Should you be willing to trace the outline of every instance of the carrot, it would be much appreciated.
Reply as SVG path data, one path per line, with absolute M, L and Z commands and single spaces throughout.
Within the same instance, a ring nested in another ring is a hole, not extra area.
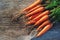
M 45 8 L 43 7 L 41 7 L 37 9 L 32 12 L 27 14 L 26 17 L 28 17 L 39 12 L 41 12 L 45 10 Z
M 37 5 L 37 6 L 28 11 L 28 13 L 29 13 L 37 9 L 43 5 Z
M 49 17 L 50 16 L 46 15 L 42 17 L 37 21 L 35 20 L 31 20 L 27 22 L 27 25 L 33 24 L 35 25 L 33 26 L 35 26 L 40 24 L 44 21 L 48 19 Z M 35 23 L 36 24 L 34 24 L 34 23 Z
M 49 10 L 46 10 L 46 11 L 42 13 L 33 19 L 27 22 L 27 25 L 32 24 L 33 24 L 39 20 L 40 18 L 41 20 L 41 16 L 42 17 L 49 14 L 50 13 Z
M 50 16 L 46 15 L 44 16 L 35 23 L 34 26 L 41 24 L 43 22 L 49 18 L 49 17 Z
M 28 20 L 34 19 L 33 20 L 37 20 L 40 19 L 43 16 L 50 13 L 49 10 L 46 10 L 45 12 L 42 13 L 41 14 L 39 13 L 39 14 L 34 15 L 28 18 Z M 40 15 L 39 14 L 40 14 Z M 38 15 L 38 16 L 37 15 Z
M 27 7 L 28 8 L 23 9 L 23 11 L 28 11 L 33 8 L 37 5 L 43 1 L 41 0 L 37 0 L 32 4 Z
M 49 10 L 47 10 L 45 11 L 33 19 L 33 20 L 37 21 L 38 20 L 45 15 L 48 15 L 50 13 Z
M 50 23 L 50 20 L 47 20 L 41 24 L 37 29 L 37 31 L 38 31 L 46 25 Z
M 50 23 L 44 27 L 36 36 L 37 37 L 41 36 L 42 35 L 48 31 L 52 26 L 52 24 Z
M 33 19 L 41 13 L 36 13 L 38 14 L 35 14 L 28 18 L 28 20 L 32 20 Z
M 46 10 L 46 11 L 37 16 L 33 19 L 27 22 L 27 26 L 29 24 L 33 24 L 37 21 L 42 17 L 49 14 L 50 13 L 49 10 Z
M 26 24 L 29 25 L 29 24 L 33 24 L 37 21 L 33 20 L 28 21 Z M 33 17 L 32 15 L 29 19 L 28 17 L 28 20 L 34 18 Z M 41 13 L 36 13 L 39 14 Z M 35 17 L 38 15 L 34 14 L 37 15 Z M 31 17 L 32 17 L 33 18 L 31 18 Z

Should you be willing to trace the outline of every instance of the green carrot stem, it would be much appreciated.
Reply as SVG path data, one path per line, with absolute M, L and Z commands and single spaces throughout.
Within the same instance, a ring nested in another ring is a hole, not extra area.
M 58 5 L 58 1 L 56 0 L 51 0 L 51 3 L 46 6 L 45 8 L 47 9 L 51 9 Z
M 51 13 L 49 16 L 51 17 L 55 15 L 56 17 L 59 13 L 60 15 L 60 7 L 56 7 L 58 8 L 54 8 L 54 9 L 50 11 Z
M 52 10 L 51 9 L 51 14 L 49 16 L 50 18 L 53 17 L 51 18 L 57 21 L 60 21 L 60 6 L 56 8 Z

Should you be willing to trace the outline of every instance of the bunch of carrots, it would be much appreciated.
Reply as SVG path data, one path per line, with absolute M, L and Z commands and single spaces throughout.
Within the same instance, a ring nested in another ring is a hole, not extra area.
M 26 22 L 26 25 L 33 25 L 33 28 L 37 27 L 36 28 L 37 33 L 38 32 L 36 36 L 37 37 L 41 36 L 42 35 L 48 31 L 53 25 L 55 23 L 58 21 L 60 21 L 60 17 L 59 19 L 60 15 L 60 5 L 59 7 L 60 3 L 59 4 L 60 0 L 51 0 L 53 1 L 49 0 L 48 1 L 50 2 L 46 4 L 47 3 L 42 4 L 43 1 L 47 2 L 46 1 L 48 0 L 36 0 L 35 2 L 24 9 L 23 9 L 21 13 L 26 15 L 24 16 L 27 18 L 28 22 Z M 14 20 L 21 16 L 22 15 L 17 14 L 17 15 L 13 17 L 13 21 Z M 44 5 L 45 4 L 47 5 Z

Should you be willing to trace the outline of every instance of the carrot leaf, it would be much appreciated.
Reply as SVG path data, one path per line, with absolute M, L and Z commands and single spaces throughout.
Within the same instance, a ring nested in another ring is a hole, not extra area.
M 58 7 L 54 9 L 50 15 L 51 16 L 55 16 L 54 19 L 60 21 L 60 7 Z
M 50 2 L 46 7 L 46 9 L 50 9 L 53 8 L 58 5 L 58 1 L 56 0 L 51 0 L 51 4 Z

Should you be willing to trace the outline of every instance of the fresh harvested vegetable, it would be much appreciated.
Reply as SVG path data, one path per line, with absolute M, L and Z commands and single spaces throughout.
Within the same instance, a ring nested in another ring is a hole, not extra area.
M 52 1 L 51 3 L 47 5 L 44 9 L 48 9 L 53 8 L 58 5 L 57 1 Z M 29 15 L 33 15 L 33 13 L 30 13 L 26 15 L 28 18 Z
M 52 16 L 54 15 L 57 16 L 53 19 L 58 20 L 60 21 L 60 17 L 59 19 L 60 15 L 60 7 L 57 8 L 52 10 L 54 11 L 50 11 L 53 12 L 48 16 Z M 27 23 L 28 24 L 33 24 L 41 18 L 37 17 Z M 43 16 L 41 14 L 43 14 L 42 12 L 40 15 Z M 59 10 L 58 11 L 58 9 L 59 9 Z
M 33 21 L 36 20 L 38 20 L 42 17 L 46 15 L 50 14 L 49 10 L 47 10 L 45 11 L 33 19 Z
M 27 7 L 28 8 L 23 9 L 23 11 L 28 11 L 33 8 L 37 5 L 43 1 L 41 0 L 37 0 L 32 4 Z
M 46 26 L 46 25 L 50 23 L 50 20 L 47 20 L 41 24 L 37 29 L 38 32 L 41 28 L 42 28 Z
M 40 13 L 36 13 L 38 14 L 35 14 L 32 16 L 28 18 L 28 20 L 32 20 L 33 19 L 37 16 L 41 14 Z
M 41 12 L 45 10 L 45 8 L 43 7 L 41 7 L 37 9 L 32 12 L 27 14 L 26 17 L 28 17 L 39 12 Z
M 60 5 L 60 0 L 48 0 L 51 2 L 48 4 L 47 5 L 45 8 L 47 9 L 54 8 L 56 6 Z M 40 1 L 41 4 L 43 1 L 44 0 L 38 0 L 34 3 L 33 3 L 36 7 L 37 3 L 38 5 Z M 28 10 L 34 7 L 32 6 L 34 5 L 30 5 L 30 7 L 28 7 L 25 9 L 23 10 Z M 36 2 L 36 6 L 35 4 Z
M 27 22 L 27 25 L 33 24 L 35 25 L 33 26 L 36 26 L 40 24 L 49 18 L 49 17 L 50 16 L 46 15 L 44 16 L 37 21 L 31 21 L 31 20 Z M 34 24 L 34 23 L 35 23 L 36 24 Z
M 49 0 L 50 2 L 51 3 L 47 4 L 46 9 L 54 8 L 56 6 L 60 5 L 60 0 Z M 23 10 L 30 10 L 31 9 L 40 3 L 42 3 L 43 0 L 38 0 L 36 1 L 28 7 Z
M 51 11 L 52 13 L 49 15 L 52 16 L 53 20 L 54 19 L 56 20 L 52 22 L 53 24 L 58 21 L 60 21 L 60 7 L 58 7 Z M 48 25 L 43 28 L 44 29 L 40 31 L 37 35 L 37 37 L 41 36 L 42 35 L 49 30 L 52 26 L 53 25 L 48 24 L 50 25 Z M 50 19 L 50 21 L 51 21 L 51 20 Z
M 52 2 L 48 4 L 45 8 L 46 9 L 51 9 L 58 5 L 58 2 L 54 0 L 52 1 L 50 1 Z M 32 15 L 32 14 L 31 13 L 31 15 Z
M 36 36 L 36 37 L 40 37 L 41 36 L 45 33 L 52 27 L 52 23 L 50 23 L 44 27 Z
M 53 0 L 54 1 L 49 0 L 52 1 L 44 8 L 47 9 L 53 8 L 59 4 L 59 0 L 58 1 L 56 0 L 57 1 Z
M 56 21 L 60 21 L 60 7 L 58 7 L 58 5 L 59 3 L 57 2 L 57 0 L 56 1 L 55 0 L 52 0 L 47 6 L 40 9 L 40 5 L 35 5 L 35 6 L 32 6 L 32 7 L 30 6 L 31 8 L 27 7 L 26 10 L 25 9 L 21 12 L 25 14 L 27 12 L 28 14 L 26 14 L 26 17 L 30 17 L 27 19 L 31 21 L 27 22 L 27 24 L 34 24 L 32 28 L 34 28 L 35 26 L 39 26 L 39 27 L 37 27 L 37 29 L 36 30 L 39 31 L 38 34 L 35 36 L 38 37 L 44 34 L 46 32 L 52 27 L 52 24 L 54 24 Z M 51 23 L 50 21 L 52 20 L 49 20 L 50 17 L 53 17 L 53 19 L 56 19 Z M 55 9 L 51 11 L 45 9 L 50 9 L 51 10 L 51 9 Z M 15 19 L 18 16 L 19 17 L 19 15 L 16 15 Z M 39 12 L 43 12 L 43 13 L 39 14 Z M 46 10 L 45 12 L 44 10 Z M 52 13 L 50 14 L 50 12 Z M 49 13 L 50 15 L 48 15 Z M 40 31 L 41 28 L 41 31 Z M 31 20 L 31 19 L 33 19 Z M 41 6 L 42 7 L 42 6 Z M 57 7 L 57 8 L 56 7 Z M 44 11 L 44 12 L 43 12 Z M 54 16 L 54 17 L 53 16 Z M 42 23 L 42 24 L 41 23 Z M 41 24 L 41 25 L 40 25 Z
M 47 9 L 46 11 L 42 13 L 33 19 L 27 22 L 27 24 L 32 24 L 36 23 L 40 18 L 41 20 L 41 16 L 42 17 L 49 14 L 50 13 Z
M 35 23 L 34 26 L 36 26 L 40 24 L 50 18 L 48 17 L 50 16 L 46 15 L 44 16 Z
M 37 9 L 43 5 L 37 5 L 37 6 L 28 11 L 28 13 L 29 13 Z

